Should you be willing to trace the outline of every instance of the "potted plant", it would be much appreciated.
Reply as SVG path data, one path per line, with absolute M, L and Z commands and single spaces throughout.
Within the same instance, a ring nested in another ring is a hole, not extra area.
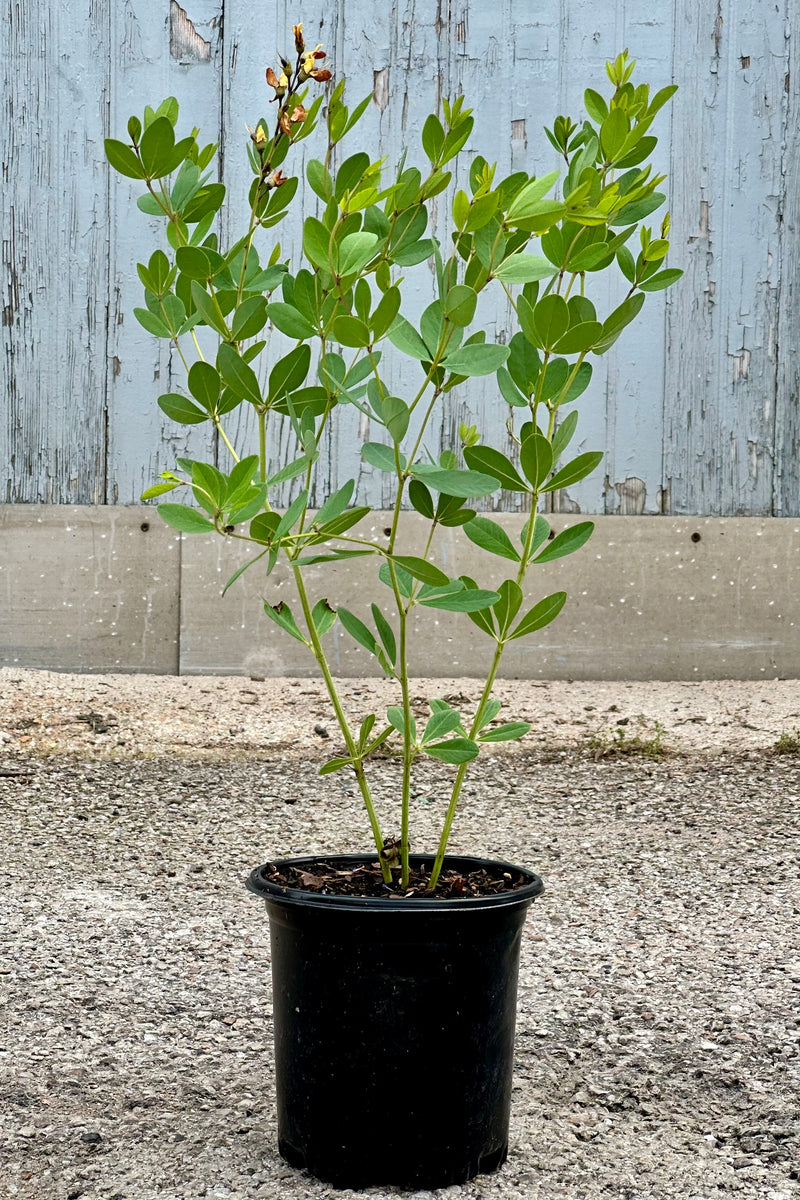
M 608 66 L 610 96 L 587 89 L 583 123 L 559 116 L 546 134 L 565 165 L 539 179 L 518 171 L 505 178 L 480 154 L 471 157 L 467 181 L 451 194 L 448 233 L 433 237 L 428 217 L 435 197 L 439 207 L 474 124 L 461 96 L 425 120 L 421 148 L 403 149 L 395 172 L 363 151 L 339 152 L 371 98 L 348 110 L 342 81 L 327 87 L 324 151 L 306 163 L 308 217 L 296 262 L 285 262 L 269 235 L 296 195 L 301 180 L 283 172 L 293 146 L 315 131 L 330 75 L 322 46 L 309 49 L 300 24 L 293 28 L 295 56 L 266 71 L 274 117 L 256 119 L 247 148 L 253 173 L 247 228 L 235 243 L 223 246 L 213 230 L 226 190 L 209 172 L 216 147 L 197 142 L 197 131 L 176 141 L 178 104 L 174 97 L 128 121 L 129 142 L 107 140 L 106 153 L 116 171 L 145 185 L 138 207 L 164 221 L 168 247 L 138 266 L 146 303 L 135 313 L 146 330 L 170 342 L 186 367 L 188 391 L 159 396 L 161 410 L 180 424 L 213 426 L 219 453 L 214 463 L 180 457 L 142 499 L 184 489 L 194 503 L 161 503 L 159 514 L 176 530 L 255 542 L 259 552 L 232 576 L 258 564 L 266 583 L 279 560 L 288 564 L 298 601 L 263 602 L 267 616 L 315 657 L 334 708 L 344 746 L 320 772 L 351 771 L 361 792 L 374 847 L 361 855 L 278 859 L 254 869 L 247 886 L 266 899 L 272 934 L 280 1153 L 336 1185 L 444 1186 L 497 1167 L 506 1156 L 520 927 L 542 881 L 526 868 L 446 854 L 468 769 L 484 748 L 525 736 L 527 722 L 502 721 L 492 691 L 506 645 L 553 622 L 568 598 L 562 591 L 526 602 L 529 572 L 583 546 L 593 522 L 579 520 L 553 538 L 539 500 L 584 478 L 603 458 L 600 451 L 569 452 L 594 356 L 606 353 L 640 311 L 647 293 L 670 286 L 681 272 L 665 269 L 669 217 L 655 234 L 645 222 L 665 201 L 649 162 L 656 144 L 651 122 L 675 89 L 634 85 L 627 50 Z M 408 672 L 410 614 L 417 605 L 474 624 L 493 646 L 491 666 L 475 711 L 468 715 L 435 697 L 422 721 L 413 713 Z M 322 436 L 344 406 L 356 406 L 382 434 L 361 447 L 363 461 L 394 479 L 393 523 L 380 546 L 357 529 L 370 510 L 357 502 L 353 479 L 323 498 L 314 493 Z M 505 448 L 486 445 L 475 428 L 460 427 L 458 443 L 432 455 L 425 441 L 432 415 L 450 392 L 488 374 L 496 377 L 497 403 L 509 407 Z M 324 646 L 336 621 L 397 684 L 397 703 L 355 725 L 344 709 Z M 413 769 L 427 757 L 452 765 L 450 797 L 438 845 L 413 854 L 409 818 Z M 306 567 L 346 560 L 374 570 L 390 605 L 350 613 L 330 595 L 308 595 Z M 509 577 L 495 587 L 449 574 L 437 560 L 437 529 L 458 527 L 471 543 L 506 562 Z M 505 295 L 515 313 L 516 330 L 506 344 L 492 343 L 474 322 L 479 296 L 487 290 Z M 521 495 L 530 514 L 517 545 L 491 517 L 471 507 L 504 489 Z M 370 780 L 370 759 L 388 752 L 396 756 L 396 825 L 381 826 Z M 435 277 L 435 298 L 416 323 L 404 303 L 416 270 Z M 624 293 L 610 312 L 598 312 L 592 294 L 605 271 L 621 273 Z M 295 460 L 277 470 L 270 460 L 270 430 L 278 424 L 297 442 Z M 416 363 L 414 392 L 398 397 L 389 384 L 391 354 Z M 254 445 L 233 446 L 231 414 L 242 405 L 253 411 Z M 400 518 L 405 505 L 424 518 L 426 535 L 414 545 Z M 283 512 L 275 508 L 275 488 L 291 480 L 296 494 Z M 204 355 L 196 330 L 204 325 L 218 340 L 214 356 Z M 265 332 L 274 328 L 294 343 L 275 353 Z

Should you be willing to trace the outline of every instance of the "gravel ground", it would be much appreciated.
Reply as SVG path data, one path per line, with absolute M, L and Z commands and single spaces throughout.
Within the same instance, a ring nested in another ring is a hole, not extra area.
M 311 681 L 59 675 L 0 670 L 0 842 L 4 847 L 0 992 L 6 1033 L 0 1078 L 0 1196 L 32 1200 L 192 1200 L 196 1197 L 290 1200 L 346 1195 L 285 1166 L 277 1155 L 274 1129 L 268 934 L 263 905 L 242 890 L 248 868 L 274 854 L 363 849 L 365 823 L 358 798 L 345 775 L 317 776 L 318 765 L 338 749 L 329 706 Z M 796 849 L 797 758 L 774 747 L 797 726 L 796 685 L 787 682 L 679 684 L 547 684 L 504 682 L 509 717 L 533 719 L 538 735 L 481 763 L 466 794 L 452 849 L 515 860 L 542 873 L 548 889 L 532 908 L 523 939 L 511 1156 L 499 1173 L 434 1194 L 465 1200 L 673 1200 L 793 1200 L 797 1193 L 800 1125 Z M 417 849 L 431 845 L 450 768 L 432 762 L 413 801 Z M 347 681 L 343 687 L 357 710 L 386 700 L 379 681 Z M 439 681 L 432 694 L 476 698 L 475 681 Z M 379 762 L 376 775 L 389 786 L 390 763 Z M 382 1198 L 399 1192 L 374 1189 L 359 1194 Z M 655 738 L 669 752 L 651 759 Z

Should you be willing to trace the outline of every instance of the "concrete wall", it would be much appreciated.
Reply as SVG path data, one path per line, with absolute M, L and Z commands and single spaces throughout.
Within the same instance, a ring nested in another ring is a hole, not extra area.
M 274 604 L 283 599 L 299 613 L 285 567 L 266 577 L 258 563 L 220 599 L 222 587 L 252 547 L 215 537 L 177 537 L 145 507 L 0 506 L 0 538 L 5 549 L 0 568 L 0 664 L 68 670 L 305 675 L 317 672 L 306 650 L 263 616 L 262 597 Z M 794 519 L 599 517 L 593 538 L 578 554 L 543 566 L 531 577 L 530 603 L 562 587 L 571 599 L 552 626 L 510 645 L 501 672 L 505 677 L 556 679 L 679 679 L 788 677 L 800 675 L 797 598 L 800 579 L 800 524 Z M 416 675 L 479 676 L 488 663 L 488 643 L 464 615 L 418 609 L 411 668 Z M 309 594 L 348 607 L 367 620 L 373 599 L 391 616 L 391 596 L 368 559 L 307 569 Z M 501 562 L 444 530 L 438 558 L 452 574 L 467 572 L 482 583 L 497 583 L 506 575 Z M 344 676 L 380 673 L 373 658 L 336 626 L 327 639 L 332 669 Z M 357 530 L 380 544 L 390 514 L 378 512 Z M 515 540 L 524 518 L 507 514 L 499 519 Z M 551 522 L 557 532 L 575 518 L 557 514 Z M 407 514 L 405 529 L 412 531 L 417 515 Z

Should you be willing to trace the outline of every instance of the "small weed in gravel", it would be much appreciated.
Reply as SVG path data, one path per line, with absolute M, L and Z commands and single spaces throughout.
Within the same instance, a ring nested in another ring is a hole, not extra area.
M 789 731 L 783 730 L 772 748 L 774 754 L 796 754 L 800 752 L 800 729 L 795 727 Z
M 588 746 L 596 759 L 632 755 L 657 760 L 663 758 L 668 752 L 663 740 L 664 729 L 660 723 L 656 721 L 653 734 L 647 738 L 639 734 L 629 735 L 624 728 L 618 727 L 612 730 L 600 730 L 589 739 Z

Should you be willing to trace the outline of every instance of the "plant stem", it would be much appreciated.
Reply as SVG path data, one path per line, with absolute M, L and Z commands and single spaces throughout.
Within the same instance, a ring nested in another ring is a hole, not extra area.
M 426 890 L 433 891 L 437 885 L 457 808 L 459 797 L 470 763 L 460 764 L 457 772 L 431 875 Z M 500 638 L 497 643 L 488 677 L 480 698 L 469 734 L 470 739 L 474 740 L 480 730 L 486 705 L 491 696 L 493 686 L 506 644 L 506 639 Z M 520 587 L 525 576 L 534 536 L 539 493 L 535 491 L 532 496 L 531 513 L 524 547 L 517 575 L 517 583 Z M 552 429 L 555 413 L 551 414 L 548 437 L 552 439 Z
M 293 572 L 297 589 L 314 654 L 320 669 L 352 762 L 353 768 L 369 819 L 385 882 L 392 883 L 391 868 L 382 855 L 384 840 L 363 766 L 363 760 L 359 752 L 348 723 L 314 623 L 311 609 L 300 566 L 293 565 Z
M 259 472 L 262 483 L 266 483 L 267 479 L 266 431 L 266 411 L 258 411 L 259 449 Z

